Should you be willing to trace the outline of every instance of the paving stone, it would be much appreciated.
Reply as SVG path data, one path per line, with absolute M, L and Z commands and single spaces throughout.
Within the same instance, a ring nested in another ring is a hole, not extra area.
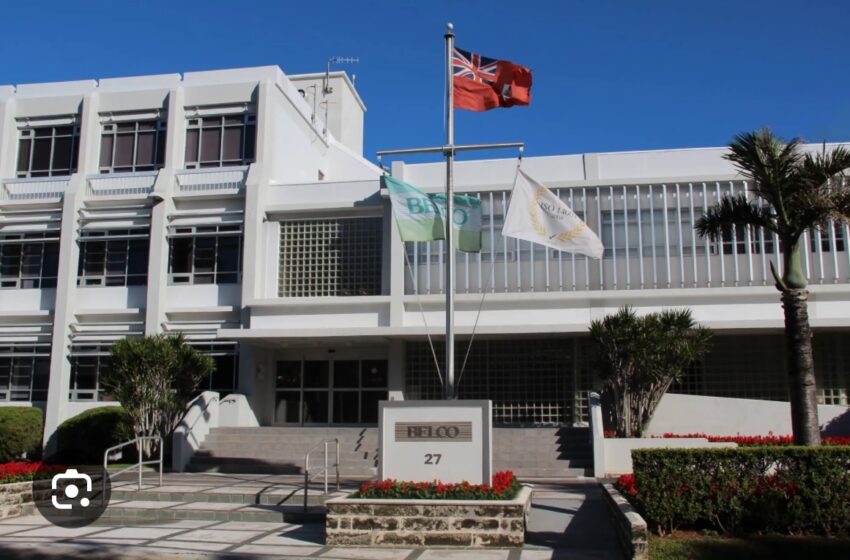
M 28 537 L 63 538 L 68 538 L 86 535 L 104 530 L 104 527 L 94 526 L 90 526 L 78 528 L 65 528 L 51 525 L 31 529 L 15 534 L 16 537 Z
M 32 526 L 28 525 L 20 525 L 4 524 L 0 526 L 0 535 L 5 535 L 7 534 L 25 530 L 32 529 Z
M 235 553 L 277 556 L 291 556 L 299 558 L 311 555 L 321 550 L 322 546 L 297 546 L 293 545 L 287 546 L 278 546 L 251 544 L 238 547 L 230 551 Z
M 405 549 L 395 548 L 391 549 L 381 548 L 342 548 L 336 547 L 319 556 L 321 557 L 360 560 L 404 560 L 414 549 Z
M 114 529 L 98 534 L 98 537 L 115 538 L 127 538 L 148 540 L 153 539 L 160 539 L 181 531 L 179 528 L 172 528 L 168 529 L 164 528 L 132 527 L 124 527 Z
M 202 529 L 195 530 L 175 536 L 171 540 L 176 540 L 198 542 L 207 542 L 236 544 L 257 537 L 263 533 L 263 531 L 232 531 L 213 529 Z
M 215 525 L 215 530 L 256 530 L 263 531 L 282 530 L 286 526 L 282 523 L 264 522 L 242 522 L 234 521 L 232 522 L 227 522 Z
M 419 558 L 419 560 L 468 560 L 472 558 L 479 560 L 507 560 L 509 552 L 508 550 L 488 550 L 484 549 L 468 550 L 453 550 L 443 549 L 435 550 L 426 550 Z
M 194 541 L 190 542 L 186 542 L 175 540 L 163 540 L 146 545 L 157 548 L 166 548 L 174 550 L 180 550 L 217 552 L 224 550 L 232 546 L 232 543 L 223 543 L 201 542 Z
M 178 510 L 189 510 L 222 512 L 227 511 L 234 511 L 245 506 L 246 504 L 225 502 L 183 502 L 174 505 L 173 509 Z

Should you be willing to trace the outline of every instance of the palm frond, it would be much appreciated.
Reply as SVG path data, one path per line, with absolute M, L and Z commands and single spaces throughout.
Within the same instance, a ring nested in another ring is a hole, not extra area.
M 732 162 L 740 173 L 754 182 L 753 191 L 767 200 L 781 215 L 784 211 L 783 196 L 803 156 L 801 150 L 801 140 L 797 137 L 786 143 L 766 129 L 737 134 L 729 146 L 729 152 L 722 157 Z
M 741 194 L 733 197 L 727 196 L 721 199 L 718 204 L 708 209 L 705 214 L 696 221 L 695 228 L 700 236 L 707 237 L 712 241 L 716 241 L 719 237 L 731 237 L 732 226 L 744 227 L 749 226 L 764 228 L 769 231 L 778 233 L 775 214 L 772 208 L 768 206 L 762 206 L 746 199 L 745 195 Z

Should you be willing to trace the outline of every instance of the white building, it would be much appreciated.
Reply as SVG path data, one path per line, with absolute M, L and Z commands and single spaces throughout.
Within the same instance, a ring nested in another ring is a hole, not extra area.
M 183 331 L 196 346 L 216 356 L 218 368 L 208 388 L 245 394 L 260 425 L 375 425 L 379 399 L 437 398 L 441 388 L 427 336 L 439 337 L 443 329 L 442 242 L 403 245 L 394 229 L 387 198 L 380 192 L 380 169 L 362 157 L 365 106 L 345 74 L 285 76 L 277 66 L 246 69 L 1 87 L 0 103 L 0 405 L 34 405 L 46 408 L 46 441 L 62 421 L 102 402 L 98 376 L 108 365 L 109 344 L 120 337 Z M 674 389 L 680 393 L 787 401 L 779 294 L 772 285 L 768 261 L 776 258 L 778 242 L 759 231 L 736 231 L 735 238 L 714 244 L 696 236 L 691 224 L 724 194 L 749 191 L 718 148 L 524 158 L 523 170 L 551 187 L 599 233 L 607 249 L 599 262 L 500 237 L 499 233 L 517 163 L 514 159 L 461 162 L 455 168 L 456 190 L 481 196 L 484 212 L 484 250 L 479 254 L 458 254 L 456 312 L 459 368 L 477 318 L 476 336 L 458 387 L 462 398 L 492 398 L 497 425 L 583 425 L 587 420 L 587 392 L 593 385 L 586 334 L 589 322 L 627 304 L 641 311 L 688 305 L 699 322 L 718 331 L 713 351 Z M 804 264 L 811 283 L 811 313 L 821 403 L 847 406 L 850 381 L 850 233 L 845 225 L 808 235 Z M 443 165 L 394 163 L 392 174 L 429 192 L 443 189 Z

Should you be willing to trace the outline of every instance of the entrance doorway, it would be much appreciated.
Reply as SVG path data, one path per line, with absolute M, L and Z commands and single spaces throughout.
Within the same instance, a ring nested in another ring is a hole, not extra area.
M 378 402 L 388 398 L 388 360 L 360 359 L 341 359 L 317 360 L 300 359 L 277 361 L 276 382 L 275 423 L 285 425 L 313 426 L 318 425 L 375 425 L 378 421 Z

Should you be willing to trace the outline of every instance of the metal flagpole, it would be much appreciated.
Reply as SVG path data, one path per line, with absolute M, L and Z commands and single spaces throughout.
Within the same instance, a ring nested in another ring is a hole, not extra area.
M 445 273 L 446 307 L 445 372 L 444 395 L 447 400 L 456 399 L 454 328 L 455 255 L 453 223 L 454 208 L 453 191 L 453 160 L 456 152 L 487 149 L 524 148 L 524 143 L 500 143 L 492 144 L 454 145 L 454 120 L 453 103 L 454 99 L 452 62 L 454 41 L 453 24 L 448 22 L 445 36 L 446 46 L 446 141 L 445 146 L 380 151 L 375 154 L 380 158 L 385 155 L 404 155 L 442 152 L 446 159 L 446 200 L 445 233 L 446 252 Z
M 445 156 L 446 160 L 446 215 L 445 219 L 446 235 L 446 255 L 445 278 L 446 301 L 445 374 L 445 399 L 450 400 L 456 399 L 454 361 L 454 291 L 455 284 L 454 271 L 455 251 L 453 241 L 453 218 L 454 214 L 453 193 L 454 128 L 453 96 L 453 72 L 452 61 L 454 37 L 452 23 L 448 23 L 445 37 L 446 43 L 447 101 L 446 105 L 447 135 Z

